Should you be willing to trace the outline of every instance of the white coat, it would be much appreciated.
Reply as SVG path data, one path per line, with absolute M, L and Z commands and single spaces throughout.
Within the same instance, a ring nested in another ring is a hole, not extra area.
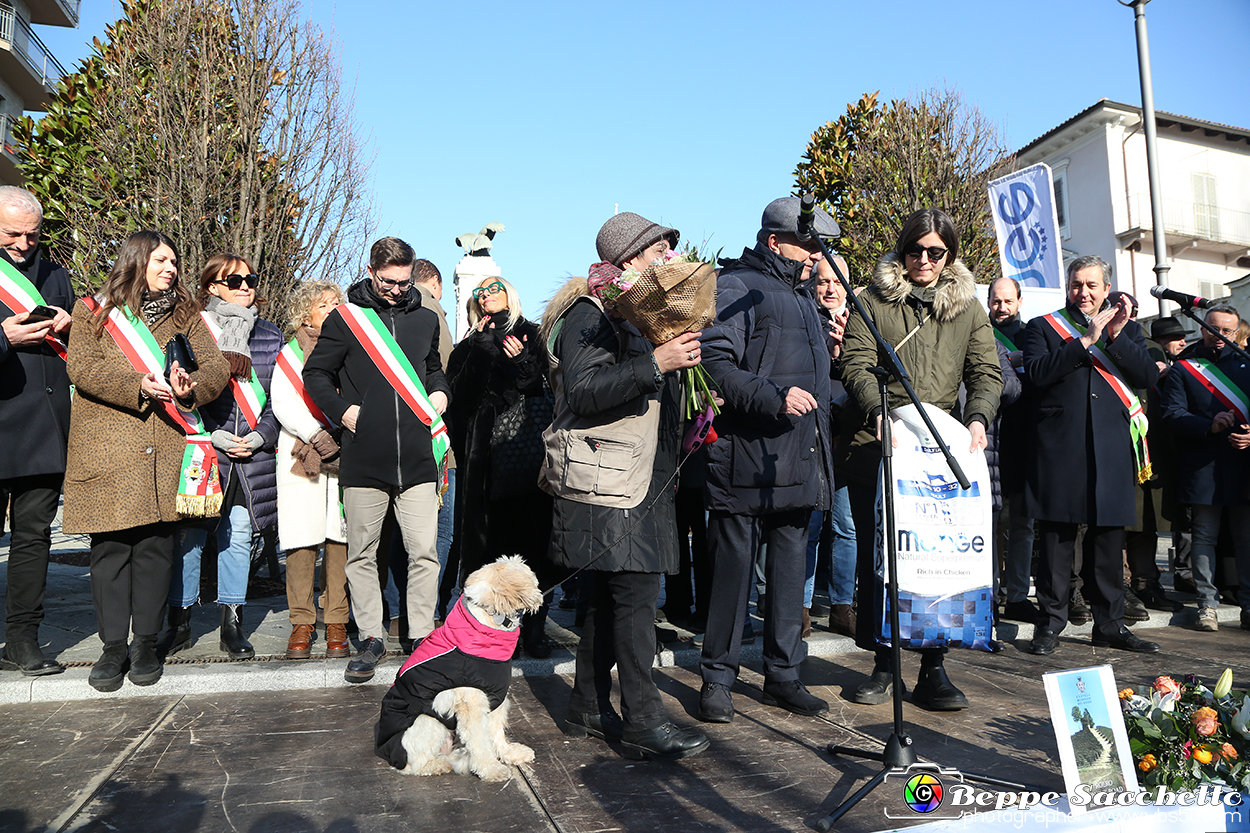
M 340 510 L 338 477 L 321 473 L 314 480 L 291 471 L 295 460 L 292 454 L 296 438 L 309 442 L 322 427 L 280 368 L 275 370 L 271 387 L 272 408 L 282 428 L 277 444 L 278 529 L 280 548 L 287 551 L 305 547 L 316 547 L 326 541 L 346 542 L 345 521 Z

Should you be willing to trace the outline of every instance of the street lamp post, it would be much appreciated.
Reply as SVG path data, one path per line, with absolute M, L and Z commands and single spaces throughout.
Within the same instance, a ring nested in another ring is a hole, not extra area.
M 1159 286 L 1166 286 L 1170 269 L 1163 221 L 1164 213 L 1158 169 L 1157 136 L 1151 76 L 1147 30 L 1144 9 L 1149 0 L 1118 0 L 1121 4 L 1134 9 L 1137 46 L 1142 99 L 1142 107 L 1152 216 L 1156 282 Z

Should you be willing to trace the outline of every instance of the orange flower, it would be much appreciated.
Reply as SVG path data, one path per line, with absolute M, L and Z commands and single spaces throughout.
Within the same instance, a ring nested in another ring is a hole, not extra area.
M 1120 700 L 1127 700 L 1131 698 L 1134 694 L 1134 690 L 1131 688 L 1124 688 L 1118 692 L 1118 696 Z
M 1153 754 L 1145 754 L 1139 761 L 1137 765 L 1142 772 L 1148 772 L 1157 767 L 1157 761 Z
M 1213 709 L 1209 707 L 1202 707 L 1193 713 L 1191 720 L 1198 735 L 1203 737 L 1207 737 L 1215 733 L 1218 727 L 1219 722 L 1218 713 Z
M 1196 761 L 1202 764 L 1210 764 L 1214 757 L 1211 751 L 1204 747 L 1194 747 L 1192 754 L 1192 758 Z
M 1220 749 L 1220 754 L 1225 760 L 1232 761 L 1238 759 L 1238 754 L 1235 748 L 1230 743 L 1224 742 Z

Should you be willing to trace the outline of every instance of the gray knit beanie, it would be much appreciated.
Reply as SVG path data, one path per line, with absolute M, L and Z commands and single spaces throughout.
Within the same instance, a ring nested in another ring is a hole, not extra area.
M 596 244 L 598 255 L 601 259 L 619 267 L 625 262 L 661 239 L 668 238 L 671 246 L 676 247 L 680 234 L 677 230 L 659 225 L 631 212 L 622 212 L 608 219 L 597 234 Z

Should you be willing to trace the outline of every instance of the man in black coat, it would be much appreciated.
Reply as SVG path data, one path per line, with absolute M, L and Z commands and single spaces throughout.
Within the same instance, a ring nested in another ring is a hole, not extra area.
M 344 679 L 354 683 L 369 681 L 386 653 L 381 591 L 376 556 L 383 521 L 392 502 L 408 556 L 406 599 L 410 639 L 415 642 L 432 631 L 439 567 L 436 545 L 440 467 L 433 445 L 431 430 L 406 403 L 351 330 L 340 307 L 324 322 L 316 347 L 304 366 L 305 384 L 315 403 L 331 420 L 345 428 L 339 474 L 348 529 L 347 576 L 353 611 L 362 643 L 360 652 L 348 665 Z M 425 305 L 411 283 L 415 254 L 406 242 L 389 236 L 376 242 L 371 249 L 368 276 L 348 289 L 348 303 L 374 312 L 412 366 L 432 406 L 440 415 L 446 410 L 450 392 L 443 371 L 439 348 L 439 317 Z
M 826 332 L 809 287 L 816 281 L 810 271 L 823 255 L 817 240 L 798 240 L 799 198 L 773 200 L 765 210 L 756 246 L 736 260 L 726 261 L 718 282 L 716 322 L 702 337 L 703 364 L 727 403 L 716 424 L 720 439 L 709 448 L 706 475 L 709 547 L 713 570 L 710 608 L 701 663 L 703 683 L 698 717 L 706 722 L 731 722 L 734 710 L 729 690 L 738 675 L 741 638 L 755 557 L 767 545 L 764 650 L 764 703 L 809 716 L 827 712 L 828 704 L 808 692 L 798 677 L 802 653 L 801 633 L 808 525 L 814 508 L 829 509 L 833 493 L 830 410 L 831 388 Z M 835 237 L 839 230 L 827 213 L 817 209 L 814 232 Z
M 7 569 L 5 648 L 0 656 L 0 668 L 35 676 L 60 673 L 64 667 L 41 654 L 37 630 L 44 617 L 43 605 L 51 541 L 51 526 L 57 511 L 65 470 L 70 408 L 70 385 L 63 357 L 48 340 L 49 336 L 62 340 L 69 336 L 74 293 L 68 273 L 58 265 L 41 257 L 38 241 L 43 209 L 34 195 L 19 187 L 0 186 L 0 256 L 36 290 L 35 306 L 47 306 L 55 315 L 43 320 L 30 320 L 11 290 L 22 283 L 7 275 L 0 275 L 0 337 L 0 491 L 7 490 L 12 499 L 11 540 Z
M 1115 307 L 1108 304 L 1111 266 L 1095 255 L 1073 260 L 1067 271 L 1067 304 L 1063 310 L 1033 319 L 1026 326 L 1023 346 L 1027 385 L 1032 386 L 1036 408 L 1035 436 L 1027 466 L 1024 496 L 1026 514 L 1036 519 L 1043 557 L 1036 579 L 1040 615 L 1029 651 L 1036 654 L 1052 654 L 1067 619 L 1073 553 L 1078 525 L 1086 524 L 1082 577 L 1094 620 L 1093 644 L 1138 652 L 1158 652 L 1159 646 L 1133 635 L 1122 623 L 1124 610 L 1123 571 L 1124 527 L 1136 523 L 1135 487 L 1141 477 L 1148 476 L 1144 446 L 1145 419 L 1134 390 L 1152 387 L 1160 372 L 1147 352 L 1140 326 L 1130 319 L 1130 306 L 1124 298 Z

